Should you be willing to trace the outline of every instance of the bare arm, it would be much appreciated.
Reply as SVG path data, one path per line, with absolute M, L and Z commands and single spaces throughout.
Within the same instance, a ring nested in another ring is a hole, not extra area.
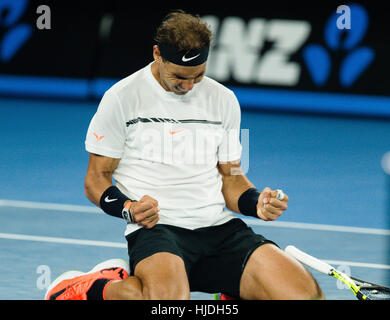
M 227 162 L 223 163 L 219 162 L 218 167 L 219 172 L 222 176 L 223 185 L 222 186 L 222 192 L 225 199 L 226 204 L 227 208 L 237 213 L 240 213 L 238 206 L 238 200 L 242 193 L 246 191 L 247 189 L 256 187 L 249 181 L 249 179 L 242 173 L 242 169 L 239 160 L 234 162 Z
M 85 179 L 85 193 L 87 197 L 91 202 L 100 207 L 100 199 L 104 191 L 109 187 L 113 185 L 112 180 L 112 176 L 114 171 L 117 167 L 119 163 L 120 159 L 116 159 L 98 155 L 90 153 L 89 162 L 87 172 Z
M 120 159 L 111 158 L 90 153 L 90 157 L 85 181 L 85 193 L 87 197 L 91 202 L 100 207 L 100 200 L 102 195 L 106 189 L 113 185 L 112 180 L 112 176 L 119 163 Z M 135 222 L 144 227 L 149 229 L 156 225 L 159 220 L 159 214 L 158 201 L 147 195 L 144 195 L 139 201 L 135 202 L 128 200 L 124 203 L 124 206 L 130 207 Z
M 223 184 L 222 187 L 222 191 L 226 204 L 227 208 L 237 213 L 241 213 L 238 206 L 238 201 L 243 192 L 244 192 L 250 188 L 255 188 L 254 184 L 249 181 L 249 180 L 243 172 L 239 161 L 232 162 L 220 163 L 218 165 L 218 169 L 222 177 Z M 286 195 L 283 201 L 276 199 L 277 191 L 267 187 L 264 188 L 259 197 L 257 204 L 257 216 L 265 221 L 274 220 L 280 216 L 287 208 L 288 195 Z

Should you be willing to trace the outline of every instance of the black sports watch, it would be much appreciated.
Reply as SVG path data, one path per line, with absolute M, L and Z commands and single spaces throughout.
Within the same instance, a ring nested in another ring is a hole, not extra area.
M 135 223 L 134 220 L 131 209 L 131 205 L 127 206 L 125 206 L 122 210 L 122 215 L 123 219 L 127 221 L 129 223 Z M 133 201 L 131 202 L 135 202 L 137 201 Z

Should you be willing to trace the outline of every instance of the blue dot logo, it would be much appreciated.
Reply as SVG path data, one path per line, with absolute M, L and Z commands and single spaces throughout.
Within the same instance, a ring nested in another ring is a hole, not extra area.
M 304 48 L 302 53 L 304 61 L 314 83 L 318 86 L 325 86 L 332 70 L 332 59 L 331 61 L 332 52 L 340 51 L 344 51 L 345 55 L 339 69 L 339 81 L 342 87 L 346 88 L 351 87 L 362 74 L 372 63 L 375 57 L 375 53 L 373 49 L 369 47 L 360 45 L 369 27 L 369 17 L 367 11 L 359 4 L 349 4 L 351 23 L 350 29 L 339 29 L 337 21 L 340 18 L 337 12 L 331 15 L 325 25 L 324 32 L 324 40 L 325 46 L 320 44 L 309 44 Z
M 27 8 L 28 0 L 0 0 L 0 28 L 4 28 L 7 30 L 4 36 L 0 41 L 0 62 L 6 63 L 10 61 L 32 35 L 33 29 L 31 25 L 24 23 L 18 23 L 19 20 Z

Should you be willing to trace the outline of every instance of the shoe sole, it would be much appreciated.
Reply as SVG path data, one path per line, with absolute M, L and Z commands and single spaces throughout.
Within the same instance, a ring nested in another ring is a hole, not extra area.
M 82 273 L 84 272 L 72 270 L 74 271 L 69 271 L 65 272 L 56 278 L 49 286 L 46 291 L 44 299 L 47 300 L 49 292 L 62 281 L 69 279 L 74 278 L 83 274 L 85 273 Z
M 95 266 L 90 271 L 83 273 L 85 272 L 77 271 L 68 271 L 62 274 L 53 281 L 49 286 L 46 292 L 45 296 L 45 300 L 47 300 L 47 296 L 50 291 L 62 281 L 77 277 L 78 276 L 93 273 L 103 269 L 117 267 L 119 267 L 123 269 L 129 274 L 130 274 L 129 265 L 125 260 L 121 259 L 110 259 L 100 263 Z
M 88 272 L 86 273 L 92 273 L 103 269 L 117 267 L 124 269 L 128 274 L 130 274 L 130 270 L 129 265 L 125 260 L 121 259 L 109 259 L 98 264 L 92 269 Z

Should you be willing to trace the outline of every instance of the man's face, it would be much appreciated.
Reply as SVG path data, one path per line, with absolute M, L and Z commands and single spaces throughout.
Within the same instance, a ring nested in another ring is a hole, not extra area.
M 155 60 L 158 62 L 159 79 L 162 86 L 167 90 L 179 95 L 183 95 L 187 93 L 192 90 L 195 84 L 201 81 L 205 74 L 206 70 L 206 62 L 200 65 L 196 66 L 183 66 L 171 63 L 172 62 L 164 61 L 163 60 L 160 55 L 157 55 L 158 59 Z
M 206 71 L 206 62 L 198 66 L 189 67 L 177 65 L 169 62 L 163 62 L 160 66 L 160 76 L 161 80 L 168 89 L 168 90 L 180 95 L 183 95 L 187 93 L 192 90 L 195 84 L 201 81 Z

